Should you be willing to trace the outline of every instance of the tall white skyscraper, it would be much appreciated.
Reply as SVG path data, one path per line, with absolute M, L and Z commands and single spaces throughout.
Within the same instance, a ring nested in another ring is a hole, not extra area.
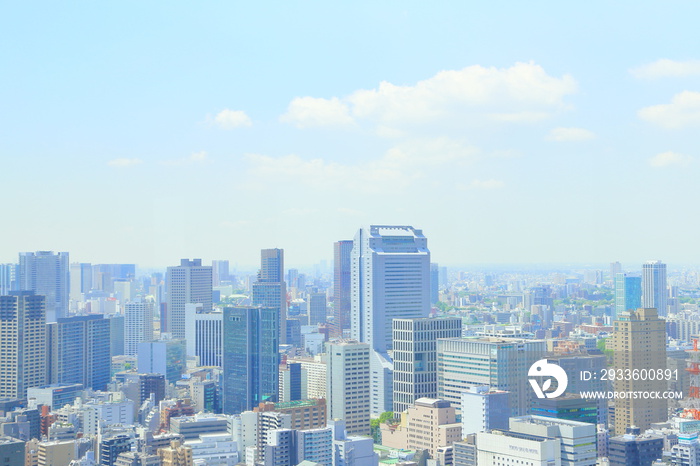
M 360 229 L 354 238 L 351 256 L 351 338 L 370 344 L 373 351 L 371 356 L 372 396 L 371 410 L 373 417 L 393 409 L 392 382 L 393 362 L 387 352 L 392 349 L 392 318 L 426 318 L 430 311 L 430 253 L 427 247 L 427 240 L 422 231 L 409 226 L 373 225 Z
M 53 251 L 21 252 L 19 258 L 19 281 L 21 290 L 35 291 L 36 295 L 42 295 L 46 297 L 46 322 L 52 322 L 59 318 L 68 317 L 69 291 L 69 254 L 65 252 L 54 253 Z
M 124 307 L 124 354 L 131 356 L 136 356 L 138 352 L 138 347 L 139 343 L 153 340 L 153 304 L 150 302 L 127 302 Z
M 666 265 L 659 260 L 654 261 L 648 261 L 643 264 L 642 273 L 642 308 L 655 308 L 659 317 L 665 317 L 667 314 L 667 292 Z
M 392 348 L 392 318 L 416 318 L 427 317 L 430 311 L 430 253 L 427 247 L 427 239 L 421 231 L 410 226 L 393 226 L 373 225 L 359 230 L 354 239 L 351 261 L 351 303 L 352 321 L 351 330 L 353 338 L 370 344 L 373 350 L 382 353 Z
M 212 310 L 212 266 L 202 266 L 201 259 L 195 259 L 191 261 L 187 259 L 182 259 L 180 266 L 167 267 L 167 331 L 176 339 L 182 339 L 186 338 L 185 326 L 186 322 L 185 314 L 186 310 L 186 304 L 202 304 L 204 313 Z

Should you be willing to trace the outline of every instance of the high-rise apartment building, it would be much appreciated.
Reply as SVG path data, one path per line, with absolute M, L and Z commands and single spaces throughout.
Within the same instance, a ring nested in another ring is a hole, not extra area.
M 124 354 L 131 356 L 136 356 L 138 352 L 138 346 L 141 342 L 153 340 L 153 303 L 147 301 L 127 302 L 124 307 Z
M 205 312 L 212 310 L 212 266 L 202 266 L 201 259 L 195 259 L 191 261 L 187 259 L 182 259 L 180 266 L 167 267 L 167 330 L 175 339 L 182 339 L 186 338 L 185 322 L 186 304 L 195 303 L 201 303 Z
M 69 295 L 70 290 L 69 281 L 69 254 L 65 252 L 54 253 L 53 251 L 21 252 L 19 258 L 19 278 L 20 290 L 34 291 L 37 295 L 42 295 L 46 297 L 46 318 L 47 322 L 55 321 L 56 318 L 67 317 L 68 313 Z
M 262 402 L 269 401 L 276 401 L 278 393 L 279 372 L 279 308 L 259 307 L 225 307 L 223 318 L 223 346 L 224 350 L 223 367 L 223 411 L 227 414 L 236 414 L 252 409 Z
M 46 336 L 48 383 L 75 384 L 81 384 L 86 388 L 97 390 L 105 390 L 110 380 L 111 359 L 110 352 L 110 321 L 100 314 L 95 315 L 77 316 L 57 319 L 57 322 L 47 324 Z
M 392 390 L 392 359 L 388 353 L 392 348 L 392 318 L 418 318 L 427 317 L 430 311 L 429 285 L 430 281 L 430 253 L 427 247 L 427 239 L 421 231 L 410 226 L 371 225 L 358 231 L 354 239 L 351 257 L 351 338 L 370 344 L 373 351 L 371 358 L 372 414 L 376 416 L 393 409 Z
M 623 312 L 638 309 L 642 307 L 642 278 L 624 273 L 618 273 L 614 278 L 615 304 L 614 310 L 613 321 Z
M 350 330 L 351 325 L 351 256 L 353 245 L 353 240 L 342 240 L 334 243 L 334 265 L 333 298 L 333 335 L 337 338 L 343 338 L 343 330 Z
M 393 319 L 393 360 L 394 364 L 393 381 L 393 413 L 402 413 L 419 398 L 437 398 L 437 338 L 461 338 L 462 324 L 462 318 L 431 319 L 426 317 L 417 319 Z
M 655 396 L 661 396 L 667 389 L 667 380 L 647 377 L 632 377 L 633 373 L 666 370 L 666 342 L 665 321 L 659 318 L 655 308 L 645 308 L 634 311 L 622 312 L 614 323 L 614 331 L 608 347 L 613 350 L 613 367 L 623 373 L 629 371 L 630 377 L 621 377 L 614 380 L 615 392 L 659 393 Z M 665 399 L 646 398 L 641 396 L 615 399 L 614 416 L 614 432 L 618 435 L 623 434 L 628 426 L 636 426 L 643 431 L 649 428 L 651 423 L 665 421 L 667 417 L 667 404 Z
M 660 261 L 649 261 L 643 264 L 642 269 L 642 302 L 641 304 L 643 308 L 656 308 L 658 317 L 665 317 L 667 314 L 667 299 L 668 293 L 667 288 L 666 269 L 666 265 Z
M 252 286 L 252 300 L 254 305 L 269 308 L 273 308 L 277 309 L 278 315 L 278 343 L 287 343 L 287 307 L 286 284 L 284 280 L 284 251 L 281 249 L 274 249 L 265 249 L 261 250 L 261 267 L 258 273 L 257 280 Z
M 524 415 L 529 408 L 532 392 L 527 375 L 530 366 L 544 356 L 546 351 L 546 342 L 537 340 L 524 340 L 487 337 L 485 338 L 455 338 L 438 340 L 437 348 L 438 374 L 438 397 L 449 401 L 459 410 L 461 405 L 461 393 L 472 387 L 487 385 L 494 389 L 510 392 L 511 416 Z
M 351 435 L 370 435 L 370 348 L 368 344 L 352 340 L 341 340 L 326 344 L 327 382 L 327 394 L 329 419 L 342 419 L 346 422 L 347 433 Z
M 0 398 L 26 398 L 28 388 L 46 385 L 46 356 L 45 297 L 30 291 L 17 291 L 5 296 L 0 296 L 0 339 L 3 345 L 3 349 L 0 353 Z

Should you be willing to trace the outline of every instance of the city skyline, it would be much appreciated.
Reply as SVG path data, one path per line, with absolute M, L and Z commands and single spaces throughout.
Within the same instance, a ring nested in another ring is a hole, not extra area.
M 122 4 L 83 7 L 46 4 L 38 10 L 22 4 L 6 5 L 0 39 L 11 45 L 0 53 L 8 73 L 1 75 L 0 151 L 6 192 L 24 193 L 6 206 L 5 215 L 22 228 L 3 229 L 0 262 L 15 261 L 17 251 L 69 251 L 77 260 L 101 263 L 140 263 L 145 267 L 166 266 L 179 257 L 228 258 L 242 264 L 255 264 L 258 249 L 285 248 L 289 264 L 311 264 L 332 257 L 332 243 L 365 225 L 375 223 L 420 225 L 431 239 L 435 262 L 451 265 L 473 263 L 639 262 L 658 257 L 669 263 L 700 263 L 692 247 L 699 221 L 689 214 L 700 191 L 695 181 L 699 156 L 693 139 L 700 121 L 700 63 L 691 19 L 700 11 L 696 3 L 626 5 L 595 2 L 580 6 L 551 4 L 546 9 L 524 4 L 490 5 L 358 2 L 351 7 L 317 2 L 269 7 L 220 3 L 179 6 L 157 1 L 134 9 Z M 641 226 L 651 211 L 664 216 L 652 230 Z

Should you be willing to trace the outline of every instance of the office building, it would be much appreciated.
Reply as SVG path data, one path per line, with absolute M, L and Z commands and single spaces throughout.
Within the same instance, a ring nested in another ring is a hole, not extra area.
M 136 356 L 138 352 L 138 345 L 143 342 L 153 340 L 153 303 L 149 301 L 127 302 L 124 307 L 124 354 L 131 356 Z
M 509 419 L 509 429 L 510 433 L 531 435 L 560 440 L 560 454 L 562 466 L 596 466 L 597 451 L 596 446 L 597 432 L 595 424 L 537 416 L 524 416 Z
M 427 247 L 427 239 L 421 231 L 410 226 L 393 226 L 373 225 L 359 230 L 354 239 L 351 257 L 351 333 L 353 339 L 370 344 L 374 353 L 371 358 L 372 390 L 372 402 L 371 411 L 374 416 L 393 409 L 392 359 L 387 352 L 392 349 L 392 318 L 426 318 L 430 311 L 429 289 L 430 285 L 430 253 Z
M 110 343 L 110 356 L 121 356 L 125 355 L 125 319 L 124 315 L 110 314 L 104 316 L 109 321 Z
M 69 465 L 76 457 L 76 445 L 74 440 L 57 440 L 55 441 L 46 441 L 38 442 L 38 447 L 37 464 L 41 466 L 62 466 Z
M 642 265 L 642 308 L 656 308 L 658 317 L 665 317 L 667 314 L 667 297 L 668 295 L 666 273 L 666 264 L 658 261 L 648 261 Z
M 663 457 L 664 440 L 662 437 L 650 434 L 640 434 L 640 428 L 627 428 L 625 434 L 610 438 L 608 444 L 608 457 L 610 466 L 650 466 Z
M 110 321 L 104 318 L 102 314 L 59 318 L 55 321 L 46 325 L 46 340 L 48 372 L 48 382 L 52 384 L 81 384 L 86 388 L 97 390 L 105 390 L 110 380 L 111 363 L 110 346 Z
M 344 331 L 349 331 L 351 327 L 351 256 L 353 245 L 353 240 L 342 240 L 334 243 L 334 270 L 333 293 L 333 337 L 342 339 L 344 336 Z
M 487 385 L 494 389 L 510 392 L 510 415 L 515 416 L 526 414 L 532 397 L 532 389 L 529 384 L 527 374 L 531 365 L 543 357 L 546 351 L 546 342 L 538 340 L 505 339 L 492 337 L 483 338 L 455 338 L 438 340 L 437 349 L 438 371 L 438 397 L 449 401 L 460 410 L 462 392 L 468 391 L 471 387 Z
M 257 276 L 257 281 L 252 284 L 252 297 L 253 305 L 277 309 L 278 317 L 278 340 L 279 344 L 283 344 L 287 343 L 287 316 L 286 283 L 284 280 L 284 251 L 281 249 L 263 249 L 261 252 L 261 267 Z
M 342 340 L 326 344 L 327 384 L 327 398 L 329 405 L 329 419 L 344 419 L 347 431 L 350 435 L 370 435 L 370 399 L 368 395 L 370 391 L 370 348 L 368 344 L 350 340 Z
M 700 464 L 700 443 L 698 440 L 698 432 L 688 434 L 686 433 L 680 433 L 678 436 L 678 443 L 671 448 L 671 464 L 674 466 L 696 466 Z
M 607 342 L 613 351 L 613 365 L 615 369 L 633 372 L 653 370 L 654 371 L 666 369 L 666 344 L 665 321 L 658 318 L 656 309 L 646 308 L 621 313 L 614 323 L 614 332 L 612 338 Z M 667 404 L 665 399 L 639 398 L 628 397 L 615 399 L 614 417 L 614 431 L 618 436 L 630 426 L 635 426 L 643 430 L 648 429 L 652 423 L 665 421 L 667 417 Z M 667 388 L 667 380 L 643 378 L 615 378 L 614 389 L 618 392 L 665 392 Z
M 68 313 L 69 295 L 70 290 L 69 281 L 69 256 L 67 252 L 38 251 L 19 253 L 19 290 L 33 291 L 38 295 L 46 296 L 46 321 L 51 322 L 60 317 L 67 317 Z
M 309 317 L 309 325 L 316 325 L 326 322 L 326 293 L 309 293 L 307 312 Z
M 27 396 L 28 400 L 35 400 L 36 405 L 43 405 L 48 406 L 56 410 L 61 408 L 66 405 L 72 405 L 76 398 L 83 396 L 84 385 L 78 383 L 72 384 L 55 384 L 38 387 L 34 387 L 28 388 Z
M 333 466 L 378 466 L 379 462 L 379 455 L 373 451 L 373 438 L 350 435 L 346 428 L 346 421 L 339 419 L 329 419 L 328 424 L 333 430 Z
M 187 259 L 182 259 L 180 265 L 167 268 L 167 332 L 171 334 L 174 339 L 186 339 L 186 305 L 191 303 L 195 304 L 201 303 L 205 312 L 212 311 L 212 266 L 202 266 L 201 259 L 195 259 L 191 261 Z
M 393 384 L 393 412 L 400 413 L 404 411 L 419 398 L 437 398 L 438 394 L 437 381 L 437 338 L 457 338 L 461 337 L 462 323 L 461 318 L 448 318 L 442 319 L 420 318 L 418 319 L 393 319 L 393 357 L 394 361 Z
M 279 394 L 278 398 L 279 402 L 285 402 L 302 400 L 307 398 L 308 391 L 306 385 L 307 374 L 300 363 L 296 362 L 284 362 L 280 365 L 279 378 Z
M 480 432 L 476 434 L 476 465 L 513 465 L 544 466 L 561 465 L 561 440 L 532 435 L 495 430 L 491 432 Z
M 306 375 L 302 380 L 302 398 L 307 399 L 326 398 L 327 378 L 327 365 L 322 355 L 318 355 L 313 358 L 302 358 L 288 359 L 286 363 L 299 363 Z
M 186 369 L 186 349 L 184 340 L 159 340 L 140 343 L 138 349 L 138 372 L 143 373 L 151 373 L 164 374 L 168 383 L 175 383 L 179 380 Z
M 89 263 L 72 263 L 69 267 L 69 280 L 70 284 L 69 297 L 72 309 L 77 309 L 77 303 L 81 302 L 84 298 L 84 294 L 89 293 L 92 289 L 92 265 Z
M 466 414 L 462 416 L 462 434 L 464 438 L 466 435 L 493 430 L 506 430 L 509 426 L 510 409 L 509 392 L 491 389 L 487 386 L 477 386 L 471 388 L 461 394 L 461 412 Z
M 45 296 L 35 294 L 33 291 L 17 291 L 5 296 L 0 296 L 0 339 L 3 345 L 3 349 L 0 353 L 0 398 L 26 398 L 28 388 L 46 385 L 47 380 L 46 359 Z
M 321 428 L 326 426 L 327 412 L 326 399 L 310 399 L 288 402 L 264 402 L 252 410 L 257 413 L 276 413 L 289 416 L 287 427 L 297 430 L 304 430 Z
M 448 402 L 443 400 L 427 398 L 420 398 L 400 415 L 400 421 L 396 423 L 385 423 L 381 425 L 381 431 L 382 445 L 400 449 L 413 450 L 427 450 L 432 458 L 436 458 L 441 448 L 451 446 L 454 442 L 462 440 L 462 425 L 456 421 L 455 408 Z
M 373 225 L 368 228 L 361 228 L 355 236 L 351 258 L 351 272 L 352 337 L 360 342 L 369 343 L 373 350 L 382 353 L 392 349 L 392 318 L 418 318 L 427 317 L 430 310 L 429 289 L 430 252 L 427 247 L 427 239 L 421 231 L 410 226 L 387 226 Z
M 570 376 L 565 394 L 570 394 L 577 395 L 583 392 L 601 392 L 609 390 L 608 382 L 600 377 L 589 377 L 589 380 L 584 380 L 580 375 L 582 371 L 586 371 L 592 374 L 602 374 L 602 371 L 607 368 L 606 356 L 602 354 L 573 354 L 550 358 L 546 361 L 559 365 L 568 374 L 577 374 L 577 376 Z M 591 400 L 597 413 L 597 424 L 606 424 L 608 408 L 606 399 Z M 590 404 L 587 408 L 588 413 L 592 412 Z
M 623 273 L 618 273 L 614 278 L 614 285 L 615 299 L 614 314 L 612 317 L 613 322 L 623 312 L 638 309 L 642 307 L 642 278 L 639 276 L 635 276 Z
M 225 357 L 223 359 L 223 411 L 227 414 L 238 414 L 252 408 L 265 401 L 276 401 L 278 393 L 279 372 L 279 308 L 261 307 L 225 307 L 224 311 L 223 332 L 223 344 Z
M 219 310 L 215 310 L 208 312 L 203 312 L 203 306 L 196 304 L 188 304 L 186 314 L 186 334 L 187 356 L 199 358 L 199 366 L 213 366 L 222 367 L 223 333 L 223 312 Z
M 0 437 L 0 466 L 20 466 L 25 464 L 25 442 L 14 438 L 2 436 L 4 437 Z
M 547 417 L 564 420 L 570 420 L 589 423 L 596 425 L 598 420 L 597 400 L 587 400 L 582 398 L 577 394 L 567 394 L 554 398 L 533 398 L 530 413 L 535 416 Z
M 128 435 L 118 435 L 114 437 L 102 439 L 99 443 L 99 465 L 115 466 L 118 456 L 122 453 L 130 451 L 132 440 Z

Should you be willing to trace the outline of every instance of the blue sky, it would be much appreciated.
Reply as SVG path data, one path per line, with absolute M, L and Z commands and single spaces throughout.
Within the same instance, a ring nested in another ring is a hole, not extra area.
M 700 111 L 700 61 L 696 23 L 700 7 L 694 2 L 479 2 L 256 2 L 130 2 L 2 3 L 0 14 L 0 172 L 6 197 L 0 239 L 0 262 L 17 261 L 17 251 L 68 250 L 76 261 L 135 262 L 147 267 L 174 264 L 182 257 L 231 260 L 242 265 L 256 265 L 261 247 L 284 247 L 289 267 L 331 258 L 333 240 L 352 238 L 359 226 L 371 223 L 411 224 L 425 230 L 434 260 L 445 264 L 621 261 L 631 267 L 654 258 L 673 263 L 699 263 L 696 249 Z

